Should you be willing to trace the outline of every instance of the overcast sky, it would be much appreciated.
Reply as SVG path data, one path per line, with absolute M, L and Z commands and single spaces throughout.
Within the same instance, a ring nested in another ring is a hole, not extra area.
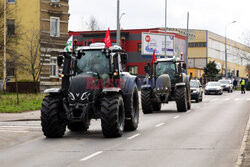
M 189 27 L 193 29 L 201 29 L 208 30 L 221 35 L 225 36 L 225 25 L 235 20 L 238 22 L 227 26 L 227 37 L 240 42 L 243 42 L 243 33 L 250 35 L 250 0 L 167 0 L 167 26 L 173 28 L 186 28 L 187 16 L 188 10 L 190 16 Z M 72 31 L 77 31 L 88 30 L 85 24 L 91 16 L 95 17 L 102 29 L 106 30 L 109 26 L 112 29 L 116 29 L 116 14 L 117 0 L 69 0 L 70 11 L 69 30 Z M 152 28 L 164 26 L 165 6 L 165 0 L 120 0 L 120 13 L 125 13 L 121 20 L 121 27 L 124 29 Z

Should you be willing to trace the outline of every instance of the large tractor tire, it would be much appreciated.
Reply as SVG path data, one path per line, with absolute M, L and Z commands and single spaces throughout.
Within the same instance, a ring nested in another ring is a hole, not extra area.
M 138 128 L 139 118 L 139 100 L 137 87 L 135 84 L 135 86 L 131 95 L 131 96 L 127 97 L 130 98 L 126 100 L 126 102 L 128 106 L 124 107 L 126 108 L 126 113 L 129 113 L 129 117 L 126 117 L 125 122 L 125 131 L 133 131 L 137 129 Z
M 83 132 L 88 130 L 89 128 L 90 123 L 88 122 L 69 122 L 68 125 L 68 129 L 72 131 L 73 132 L 78 132 L 83 131 Z
M 151 90 L 142 90 L 141 92 L 141 96 L 142 110 L 144 114 L 149 114 L 153 112 L 154 108 L 153 109 L 152 95 Z
M 42 130 L 45 136 L 49 138 L 56 138 L 61 137 L 64 135 L 66 128 L 66 120 L 67 119 L 63 118 L 63 113 L 61 113 L 59 112 L 63 110 L 61 106 L 62 106 L 61 102 L 59 98 L 55 96 L 46 96 L 43 100 L 42 104 L 41 113 L 41 122 Z
M 187 94 L 186 87 L 178 87 L 176 90 L 176 103 L 178 112 L 186 112 L 188 108 L 188 99 L 187 95 L 188 96 Z
M 121 95 L 111 95 L 107 97 L 104 97 L 101 103 L 101 122 L 102 130 L 104 137 L 118 137 L 122 136 L 124 130 L 125 118 L 125 112 L 123 100 Z
M 156 111 L 160 111 L 161 109 L 161 103 L 154 102 L 153 105 L 153 110 Z

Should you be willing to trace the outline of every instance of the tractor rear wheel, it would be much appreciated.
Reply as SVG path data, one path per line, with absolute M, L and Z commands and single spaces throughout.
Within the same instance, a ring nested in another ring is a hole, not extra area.
M 64 119 L 61 112 L 60 114 L 60 110 L 62 110 L 61 106 L 62 106 L 60 98 L 55 96 L 46 96 L 43 100 L 42 104 L 41 113 L 41 122 L 42 130 L 45 136 L 49 138 L 56 138 L 61 137 L 64 135 L 66 128 L 66 122 L 65 117 Z
M 101 122 L 102 130 L 104 137 L 118 137 L 122 136 L 124 130 L 125 118 L 125 112 L 124 105 L 123 101 L 122 96 L 117 94 L 118 95 L 107 96 L 109 97 L 104 97 L 101 103 Z
M 186 112 L 188 108 L 188 99 L 187 95 L 188 96 L 187 94 L 186 87 L 180 87 L 176 89 L 176 103 L 178 112 Z
M 135 84 L 135 86 L 132 93 L 127 102 L 128 107 L 126 109 L 126 113 L 129 113 L 129 117 L 126 118 L 125 123 L 125 130 L 128 131 L 133 131 L 137 129 L 138 128 L 139 118 L 139 100 L 137 87 Z
M 68 129 L 74 132 L 83 131 L 83 132 L 88 130 L 90 123 L 88 122 L 71 122 L 69 123 L 68 124 Z
M 142 90 L 141 92 L 141 96 L 142 110 L 144 114 L 148 114 L 152 113 L 154 109 L 153 108 L 152 95 L 151 90 Z

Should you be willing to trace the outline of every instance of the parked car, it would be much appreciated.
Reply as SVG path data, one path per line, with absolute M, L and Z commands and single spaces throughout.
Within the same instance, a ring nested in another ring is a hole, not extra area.
M 233 91 L 233 85 L 231 81 L 232 80 L 219 80 L 218 82 L 220 83 L 223 89 L 223 91 L 228 91 L 228 93 L 232 93 Z
M 217 94 L 222 95 L 223 93 L 223 89 L 220 83 L 218 82 L 208 82 L 205 88 L 205 95 L 212 94 Z
M 197 104 L 200 100 L 201 102 L 203 98 L 203 89 L 201 84 L 199 80 L 192 80 L 190 81 L 191 93 L 191 100 L 196 100 Z

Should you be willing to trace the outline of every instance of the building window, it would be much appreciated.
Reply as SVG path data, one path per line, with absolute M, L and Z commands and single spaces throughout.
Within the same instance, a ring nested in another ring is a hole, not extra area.
M 8 19 L 7 22 L 7 34 L 10 35 L 15 35 L 15 20 L 12 20 Z
M 14 77 L 15 75 L 15 70 L 14 63 L 12 62 L 6 62 L 6 72 L 8 77 Z
M 60 37 L 60 18 L 58 17 L 50 17 L 50 36 L 55 37 Z
M 139 43 L 137 44 L 138 50 L 138 52 L 141 52 L 141 43 Z
M 206 42 L 191 42 L 187 45 L 190 47 L 206 47 Z
M 60 2 L 60 0 L 51 0 L 51 2 Z
M 129 73 L 134 74 L 138 74 L 138 66 L 128 66 L 128 69 Z
M 15 4 L 15 0 L 8 0 L 8 4 Z
M 51 71 L 50 76 L 53 77 L 57 77 L 58 75 L 58 71 L 57 58 L 55 57 L 51 57 L 50 62 L 50 73 Z

